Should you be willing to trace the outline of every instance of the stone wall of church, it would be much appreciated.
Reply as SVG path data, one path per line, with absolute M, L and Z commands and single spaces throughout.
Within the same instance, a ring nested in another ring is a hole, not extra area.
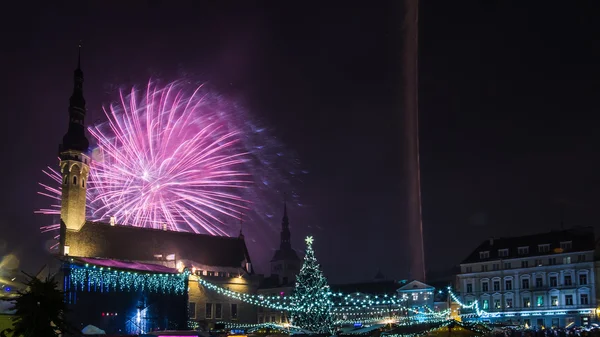
M 189 305 L 190 320 L 197 321 L 202 328 L 213 328 L 215 323 L 222 321 L 230 322 L 249 323 L 257 323 L 257 307 L 253 305 L 219 294 L 215 291 L 208 289 L 198 284 L 196 276 L 190 276 L 188 297 Z M 211 277 L 203 276 L 207 281 L 229 290 L 242 293 L 256 294 L 258 286 L 258 279 L 254 276 L 245 275 L 241 278 L 237 277 Z

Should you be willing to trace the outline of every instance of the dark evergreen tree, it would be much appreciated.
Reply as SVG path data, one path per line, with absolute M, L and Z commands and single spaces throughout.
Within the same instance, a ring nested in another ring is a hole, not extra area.
M 15 300 L 16 319 L 13 325 L 13 329 L 8 329 L 2 332 L 12 332 L 13 336 L 32 337 L 55 337 L 60 335 L 61 333 L 70 332 L 64 316 L 67 309 L 64 299 L 64 293 L 58 289 L 56 281 L 52 278 L 47 278 L 43 281 L 35 277 L 31 277 L 24 292 L 19 292 L 19 296 Z
M 295 309 L 292 314 L 292 323 L 297 326 L 316 333 L 332 333 L 333 329 L 333 317 L 331 312 L 333 304 L 331 298 L 332 294 L 326 279 L 321 270 L 312 247 L 313 237 L 306 237 L 307 248 L 303 265 L 299 273 L 296 278 L 293 301 L 293 305 Z

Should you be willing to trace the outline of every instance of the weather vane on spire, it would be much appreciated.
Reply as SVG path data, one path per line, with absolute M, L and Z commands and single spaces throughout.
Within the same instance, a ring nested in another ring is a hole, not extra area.
M 78 47 L 78 69 L 80 69 L 81 63 L 81 54 L 82 44 L 82 40 L 79 40 Z

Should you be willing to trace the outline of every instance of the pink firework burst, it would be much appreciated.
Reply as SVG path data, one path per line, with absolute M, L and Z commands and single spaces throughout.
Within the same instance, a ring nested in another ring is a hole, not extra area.
M 87 128 L 97 146 L 91 152 L 92 161 L 88 186 L 88 218 L 93 221 L 108 221 L 112 217 L 121 225 L 188 231 L 217 235 L 229 235 L 223 226 L 228 219 L 240 219 L 248 210 L 249 201 L 245 196 L 244 190 L 254 181 L 247 169 L 251 155 L 241 142 L 241 131 L 220 106 L 198 87 L 193 93 L 187 92 L 180 81 L 161 88 L 151 82 L 143 93 L 133 89 L 129 95 L 120 94 L 120 102 L 104 109 L 108 122 Z M 44 173 L 57 183 L 56 188 L 48 184 L 41 184 L 43 191 L 39 192 L 55 201 L 50 208 L 37 211 L 46 214 L 60 214 L 60 174 L 50 167 Z M 42 227 L 43 232 L 56 229 L 55 225 Z

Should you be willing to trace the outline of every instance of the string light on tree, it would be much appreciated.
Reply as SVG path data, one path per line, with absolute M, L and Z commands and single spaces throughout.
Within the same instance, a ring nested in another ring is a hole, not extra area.
M 300 308 L 303 310 L 295 310 L 292 314 L 292 322 L 296 325 L 307 330 L 319 333 L 331 333 L 333 330 L 333 323 L 332 308 L 334 304 L 332 300 L 332 293 L 316 259 L 312 245 L 315 240 L 310 236 L 305 239 L 307 246 L 306 254 L 302 268 L 297 276 L 292 303 L 295 308 Z

